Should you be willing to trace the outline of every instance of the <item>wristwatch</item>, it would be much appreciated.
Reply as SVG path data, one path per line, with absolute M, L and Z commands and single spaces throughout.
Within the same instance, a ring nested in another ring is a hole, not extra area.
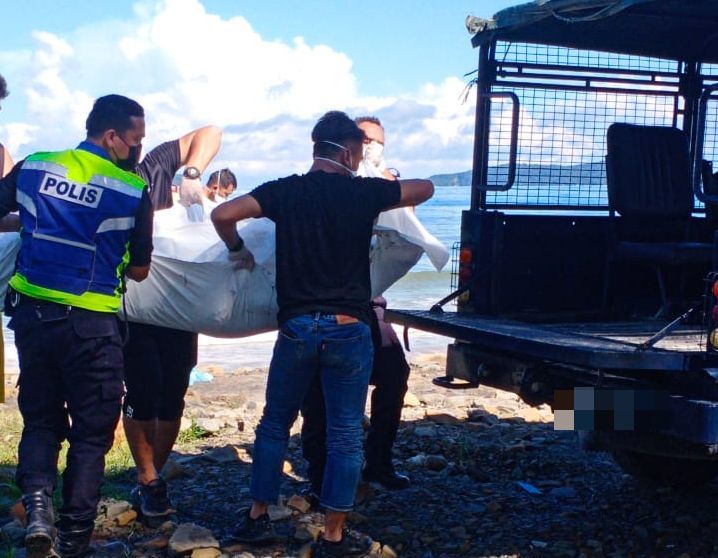
M 184 168 L 183 175 L 185 178 L 192 179 L 196 179 L 200 178 L 201 174 L 201 173 L 198 168 L 197 168 L 193 166 L 188 166 Z

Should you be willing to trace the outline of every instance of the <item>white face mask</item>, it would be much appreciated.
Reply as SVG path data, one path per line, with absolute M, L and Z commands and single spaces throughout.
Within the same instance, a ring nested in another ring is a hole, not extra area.
M 327 158 L 315 156 L 314 159 L 317 160 L 322 160 L 330 163 L 343 169 L 347 171 L 352 178 L 356 178 L 357 172 L 346 166 L 336 161 Z M 348 148 L 340 144 L 330 141 L 326 140 L 322 140 L 321 143 L 327 143 L 334 146 L 343 149 L 341 150 L 349 151 Z M 350 153 L 350 162 L 351 160 L 351 151 Z
M 375 140 L 373 140 L 363 145 L 363 155 L 365 160 L 376 167 L 380 167 L 385 164 L 384 159 L 384 145 Z

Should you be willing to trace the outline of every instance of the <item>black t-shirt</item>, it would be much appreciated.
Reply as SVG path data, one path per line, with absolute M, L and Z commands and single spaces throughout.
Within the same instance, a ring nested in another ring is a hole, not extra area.
M 173 179 L 178 169 L 182 166 L 179 140 L 173 140 L 161 144 L 150 151 L 135 168 L 135 172 L 147 183 L 151 202 L 155 210 L 171 208 L 173 204 L 171 187 Z
M 263 184 L 249 193 L 261 206 L 262 214 L 276 223 L 276 249 L 278 320 L 282 323 L 295 316 L 315 312 L 351 315 L 365 322 L 370 323 L 370 300 L 371 292 L 369 251 L 374 220 L 381 211 L 400 202 L 400 188 L 398 182 L 377 178 L 350 178 L 340 174 L 317 171 L 300 176 L 295 175 Z

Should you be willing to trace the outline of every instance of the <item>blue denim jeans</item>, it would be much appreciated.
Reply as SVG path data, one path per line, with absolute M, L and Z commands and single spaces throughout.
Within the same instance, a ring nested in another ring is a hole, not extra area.
M 285 456 L 290 429 L 297 417 L 308 389 L 316 375 L 320 375 L 326 408 L 327 440 L 327 461 L 320 499 L 325 508 L 337 511 L 349 511 L 353 506 L 363 460 L 362 441 L 362 424 L 373 357 L 373 350 L 369 325 L 362 322 L 339 325 L 333 315 L 314 314 L 298 316 L 281 325 L 270 366 L 264 411 L 256 432 L 252 470 L 251 495 L 254 500 L 274 504 L 279 496 L 283 461 Z

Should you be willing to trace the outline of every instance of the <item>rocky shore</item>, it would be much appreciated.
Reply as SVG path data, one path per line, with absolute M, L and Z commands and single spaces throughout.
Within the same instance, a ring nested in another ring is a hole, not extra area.
M 409 474 L 413 485 L 405 491 L 389 492 L 377 485 L 361 484 L 350 526 L 371 536 L 376 541 L 372 556 L 427 558 L 531 557 L 612 558 L 675 556 L 683 558 L 718 556 L 718 514 L 715 510 L 718 485 L 712 484 L 686 493 L 663 487 L 645 487 L 620 471 L 607 454 L 579 451 L 575 433 L 554 431 L 550 408 L 530 408 L 513 395 L 486 388 L 450 392 L 433 386 L 430 379 L 443 374 L 444 362 L 441 356 L 415 357 L 395 452 L 396 468 Z M 299 421 L 292 430 L 281 502 L 271 510 L 278 531 L 286 535 L 286 543 L 262 548 L 232 544 L 230 533 L 240 509 L 249 503 L 248 490 L 254 432 L 263 404 L 266 369 L 243 369 L 230 372 L 206 366 L 214 381 L 195 384 L 188 393 L 183 436 L 165 473 L 170 485 L 170 493 L 179 510 L 176 520 L 153 530 L 141 526 L 126 500 L 133 482 L 131 469 L 112 483 L 117 497 L 103 499 L 96 529 L 97 556 L 171 556 L 257 558 L 307 556 L 308 545 L 321 528 L 321 518 L 299 494 L 306 484 L 299 443 Z M 25 555 L 21 548 L 11 548 L 23 535 L 22 519 L 16 511 L 1 521 L 0 557 Z M 11 467 L 0 469 L 0 491 L 11 491 Z M 0 408 L 0 414 L 15 414 L 13 399 Z M 3 443 L 15 443 L 11 436 L 4 436 Z

